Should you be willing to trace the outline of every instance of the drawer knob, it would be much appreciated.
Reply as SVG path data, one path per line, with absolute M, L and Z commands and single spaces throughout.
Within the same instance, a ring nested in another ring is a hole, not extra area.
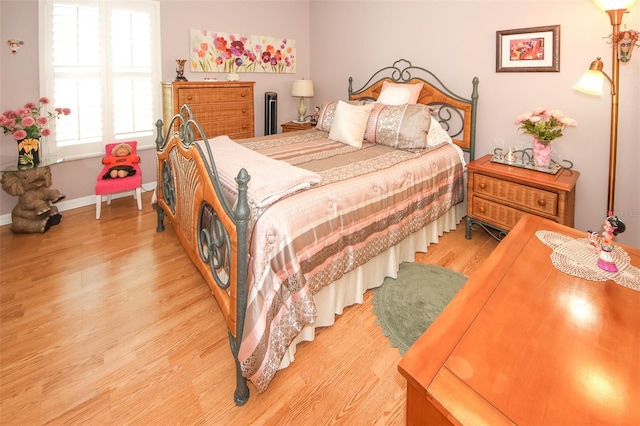
M 244 93 L 241 93 L 241 97 L 246 97 L 246 93 L 242 92 Z
M 482 189 L 486 189 L 486 184 L 483 182 L 482 181 L 479 185 L 479 188 Z
M 546 204 L 546 200 L 544 199 L 538 199 L 537 202 L 538 205 L 542 207 L 544 207 Z
M 242 109 L 243 114 L 244 113 L 248 112 L 247 111 L 246 107 L 245 109 Z
M 484 206 L 480 206 L 478 210 L 479 210 L 480 213 L 485 213 L 486 211 L 485 207 Z
M 187 96 L 188 101 L 189 100 L 192 100 L 192 96 Z

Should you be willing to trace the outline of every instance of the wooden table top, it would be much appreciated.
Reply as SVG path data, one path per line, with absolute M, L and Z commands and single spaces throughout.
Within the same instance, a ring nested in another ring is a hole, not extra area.
M 640 292 L 621 286 L 610 280 L 605 282 L 589 281 L 566 274 L 556 269 L 550 261 L 551 250 L 534 235 L 537 230 L 555 231 L 576 238 L 584 238 L 586 233 L 535 216 L 525 215 L 432 325 L 409 350 L 398 366 L 400 373 L 453 423 L 470 424 L 566 425 L 583 424 L 640 424 Z M 633 266 L 640 267 L 640 249 L 620 245 L 629 255 Z

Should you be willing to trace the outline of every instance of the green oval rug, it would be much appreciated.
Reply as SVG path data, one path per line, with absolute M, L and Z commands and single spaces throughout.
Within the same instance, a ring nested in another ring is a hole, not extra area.
M 373 311 L 376 316 L 376 323 L 382 327 L 384 335 L 389 337 L 391 346 L 397 347 L 403 356 L 410 346 L 420 337 L 458 292 L 468 278 L 462 274 L 437 265 L 404 262 L 400 266 L 397 279 L 387 277 L 381 286 L 373 289 Z

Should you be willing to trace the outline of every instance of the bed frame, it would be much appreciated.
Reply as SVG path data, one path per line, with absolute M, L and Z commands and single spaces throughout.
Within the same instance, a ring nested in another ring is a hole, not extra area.
M 170 221 L 185 251 L 208 284 L 225 318 L 231 350 L 236 364 L 236 387 L 233 398 L 237 406 L 245 405 L 249 397 L 249 389 L 238 359 L 238 353 L 242 339 L 247 301 L 248 233 L 250 209 L 247 197 L 247 189 L 250 177 L 245 168 L 239 170 L 236 180 L 238 187 L 238 197 L 234 204 L 228 201 L 219 178 L 212 152 L 203 130 L 194 118 L 188 105 L 184 105 L 170 123 L 156 122 L 157 134 L 156 143 L 158 167 L 157 214 L 157 232 L 163 231 L 165 216 Z M 352 91 L 352 78 L 349 78 L 349 99 L 376 99 L 385 80 L 409 83 L 420 82 L 425 83 L 418 102 L 427 103 L 439 107 L 438 118 L 457 144 L 474 158 L 474 150 L 478 79 L 474 77 L 472 95 L 470 100 L 459 97 L 448 90 L 435 75 L 423 68 L 413 66 L 407 60 L 398 60 L 391 66 L 379 70 L 360 90 Z M 421 78 L 413 77 L 412 72 L 424 72 L 433 83 Z M 193 137 L 200 133 L 205 141 L 196 144 Z M 163 134 L 163 127 L 168 130 Z

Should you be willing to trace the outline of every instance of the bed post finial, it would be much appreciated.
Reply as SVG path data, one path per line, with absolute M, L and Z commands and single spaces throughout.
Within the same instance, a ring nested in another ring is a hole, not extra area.
M 160 150 L 163 144 L 163 139 L 164 141 L 163 134 L 163 123 L 161 119 L 158 119 L 155 125 L 157 130 L 157 134 L 155 142 L 156 146 L 156 150 Z
M 477 105 L 479 96 L 478 93 L 479 78 L 475 76 L 472 80 L 473 89 L 472 90 L 471 101 L 472 109 L 471 125 L 470 142 L 471 142 L 469 151 L 470 157 L 470 161 L 473 161 L 475 158 L 475 149 L 476 127 Z
M 348 99 L 350 99 L 353 92 L 352 86 L 353 78 L 354 77 L 349 77 L 348 82 L 349 82 L 348 89 Z

